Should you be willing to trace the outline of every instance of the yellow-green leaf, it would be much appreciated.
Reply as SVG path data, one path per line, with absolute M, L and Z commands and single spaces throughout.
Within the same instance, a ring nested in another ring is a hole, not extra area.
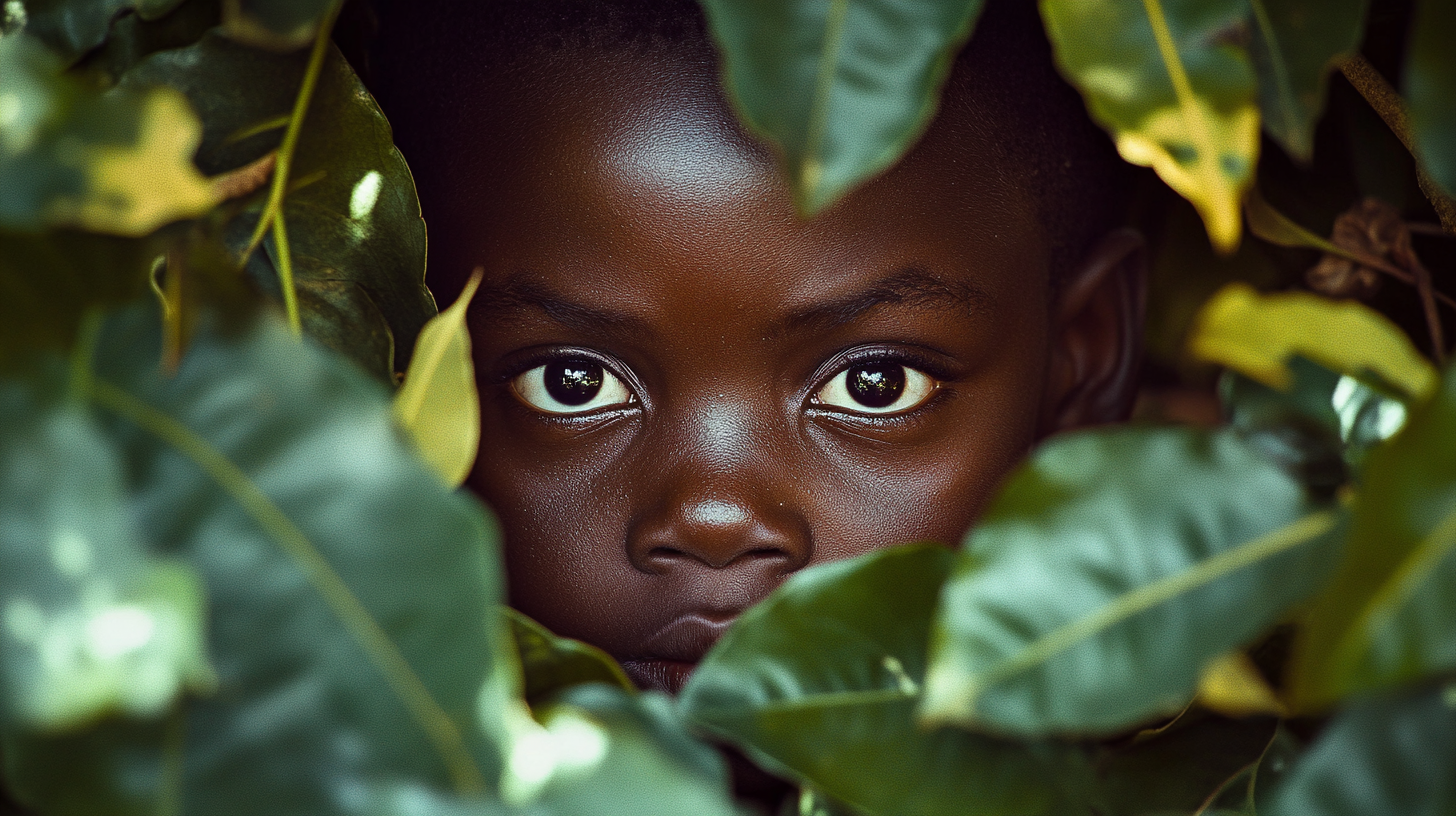
M 1262 295 L 1246 284 L 1236 283 L 1223 288 L 1209 301 L 1195 321 L 1190 344 L 1194 356 L 1231 368 L 1274 388 L 1287 389 L 1291 379 L 1287 363 L 1297 354 L 1338 373 L 1356 376 L 1372 374 L 1418 400 L 1431 393 L 1438 381 L 1437 371 L 1415 348 L 1400 329 L 1374 310 L 1354 302 L 1336 302 L 1308 293 L 1296 292 Z
M 71 157 L 87 176 L 87 195 L 78 199 L 63 199 L 52 205 L 56 220 L 99 232 L 133 236 L 145 235 L 166 223 L 203 214 L 221 199 L 222 191 L 200 173 L 192 161 L 202 136 L 202 126 L 183 95 L 174 90 L 162 88 L 151 91 L 142 106 L 137 142 L 133 145 L 97 145 L 78 151 Z
M 1166 3 L 1162 0 L 1041 0 L 1041 10 L 1061 70 L 1082 93 L 1093 117 L 1113 135 L 1120 154 L 1129 162 L 1153 168 L 1163 180 L 1197 207 L 1214 247 L 1228 253 L 1237 247 L 1241 234 L 1240 202 L 1251 181 L 1259 147 L 1259 115 L 1256 99 L 1256 82 L 1247 53 L 1230 42 L 1244 24 L 1245 4 L 1237 0 Z
M 1205 707 L 1229 716 L 1242 717 L 1257 714 L 1271 714 L 1283 716 L 1286 712 L 1284 706 L 1247 656 L 1239 650 L 1224 655 L 1210 662 L 1200 677 L 1197 695 L 1198 702 Z
M 470 341 L 465 317 L 468 305 L 480 283 L 481 274 L 478 270 L 455 303 L 427 323 L 421 331 L 404 383 L 395 399 L 394 409 L 397 420 L 409 432 L 421 454 L 450 485 L 460 485 L 474 462 L 480 433 L 480 411 L 472 364 Z

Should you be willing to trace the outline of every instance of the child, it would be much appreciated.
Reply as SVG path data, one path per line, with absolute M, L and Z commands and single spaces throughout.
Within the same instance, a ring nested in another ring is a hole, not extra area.
M 735 616 L 802 568 L 917 539 L 958 542 L 1002 478 L 1039 438 L 1058 430 L 1125 418 L 1135 382 L 1141 317 L 1142 239 L 1118 226 L 1124 199 L 1123 165 L 1054 68 L 1032 2 L 993 0 L 956 67 L 934 125 L 899 164 L 812 221 L 798 219 L 770 151 L 738 125 L 719 86 L 717 58 L 693 0 L 441 0 L 400 4 L 384 25 L 381 96 L 417 177 L 431 237 L 431 287 L 448 304 L 472 267 L 483 266 L 486 278 L 470 314 L 482 408 L 482 444 L 471 483 L 504 524 L 510 603 L 552 629 L 608 650 L 639 685 L 674 692 Z

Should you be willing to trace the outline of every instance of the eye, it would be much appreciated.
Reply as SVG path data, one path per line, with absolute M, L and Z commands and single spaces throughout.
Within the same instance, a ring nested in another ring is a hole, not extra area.
M 876 361 L 850 366 L 834 376 L 814 397 L 815 403 L 861 414 L 888 414 L 905 412 L 921 405 L 933 394 L 939 383 L 924 372 L 890 361 Z
M 516 377 L 512 382 L 512 387 L 521 400 L 537 410 L 553 414 L 581 414 L 630 403 L 631 395 L 623 381 L 598 363 L 587 358 L 564 358 L 533 368 Z

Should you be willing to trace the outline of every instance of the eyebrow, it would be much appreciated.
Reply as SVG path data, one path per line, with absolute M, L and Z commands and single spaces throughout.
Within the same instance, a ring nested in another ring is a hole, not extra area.
M 642 321 L 637 317 L 612 311 L 595 308 L 566 298 L 548 286 L 531 280 L 514 277 L 502 285 L 481 289 L 471 304 L 471 311 L 479 310 L 497 317 L 513 312 L 535 309 L 545 312 L 549 318 L 571 329 L 586 332 L 628 327 L 641 327 Z
M 961 281 L 948 282 L 919 267 L 909 267 L 875 281 L 869 287 L 838 298 L 796 310 L 783 321 L 783 331 L 808 327 L 831 328 L 846 324 L 881 306 L 898 305 L 926 308 L 954 308 L 973 313 L 986 310 L 993 299 L 986 291 L 970 283 Z

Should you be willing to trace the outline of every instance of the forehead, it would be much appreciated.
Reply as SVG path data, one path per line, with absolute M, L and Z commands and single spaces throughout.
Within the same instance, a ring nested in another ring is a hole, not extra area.
M 939 119 L 904 161 L 813 220 L 800 219 L 769 151 L 741 129 L 721 95 L 711 57 L 630 52 L 566 52 L 536 58 L 469 99 L 482 124 L 450 160 L 447 229 L 432 232 L 432 255 L 460 269 L 483 264 L 493 285 L 521 282 L 613 302 L 628 312 L 672 311 L 686 300 L 712 298 L 755 317 L 779 319 L 895 277 L 981 294 L 991 301 L 1045 298 L 1045 238 L 1029 193 L 1016 183 L 986 124 L 966 105 Z

